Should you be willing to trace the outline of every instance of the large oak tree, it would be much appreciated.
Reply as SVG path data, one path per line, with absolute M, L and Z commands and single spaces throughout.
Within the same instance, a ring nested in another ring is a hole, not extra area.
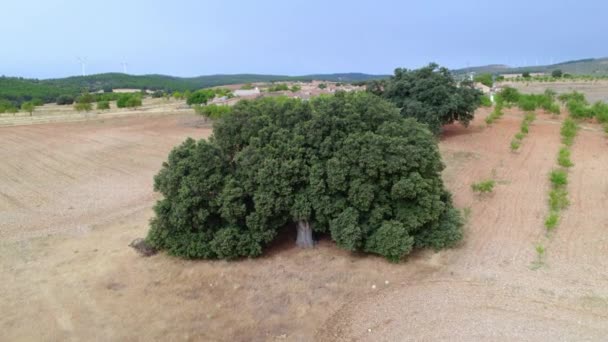
M 394 105 L 374 95 L 366 93 L 339 93 L 334 96 L 321 96 L 310 101 L 282 98 L 269 98 L 238 102 L 231 113 L 216 123 L 213 136 L 207 141 L 189 139 L 172 151 L 168 160 L 155 178 L 155 189 L 165 197 L 157 203 L 147 242 L 174 255 L 192 258 L 229 258 L 259 256 L 281 229 L 297 229 L 297 244 L 302 247 L 313 247 L 313 232 L 330 235 L 337 245 L 351 251 L 363 251 L 378 254 L 397 262 L 417 247 L 444 248 L 452 245 L 462 238 L 460 214 L 453 206 L 441 179 L 442 163 L 434 137 L 425 126 L 410 118 L 403 118 Z

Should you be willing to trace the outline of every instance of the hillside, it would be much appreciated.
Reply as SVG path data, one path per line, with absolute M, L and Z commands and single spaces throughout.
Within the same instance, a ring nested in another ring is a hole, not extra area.
M 84 89 L 92 92 L 106 89 L 119 88 L 130 88 L 175 91 L 195 90 L 208 87 L 244 83 L 282 81 L 305 81 L 318 80 L 340 82 L 356 82 L 389 77 L 385 75 L 373 75 L 357 73 L 320 74 L 297 76 L 249 74 L 213 75 L 185 78 L 162 75 L 130 75 L 119 73 L 107 73 L 85 76 L 78 76 L 56 79 L 39 80 L 9 77 L 0 77 L 0 100 L 7 100 L 17 104 L 37 97 L 45 102 L 54 102 L 59 95 L 77 95 Z
M 542 72 L 549 73 L 554 70 L 559 69 L 566 73 L 577 75 L 583 75 L 604 76 L 608 75 L 608 57 L 603 58 L 593 58 L 570 61 L 549 65 L 518 67 L 511 67 L 504 65 L 492 65 L 472 67 L 454 70 L 454 74 L 462 74 L 471 72 L 480 73 L 502 74 L 505 73 L 520 73 L 524 71 L 533 72 Z

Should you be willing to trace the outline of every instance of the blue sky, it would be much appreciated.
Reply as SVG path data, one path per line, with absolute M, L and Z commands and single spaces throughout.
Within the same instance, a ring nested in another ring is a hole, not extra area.
M 234 0 L 230 1 L 91 0 L 2 0 L 0 24 L 0 75 L 48 78 L 80 74 L 77 56 L 87 56 L 87 73 L 120 72 L 123 59 L 129 63 L 128 72 L 134 74 L 158 73 L 180 76 L 192 76 L 221 73 L 260 73 L 297 75 L 315 73 L 349 72 L 390 73 L 396 67 L 416 68 L 433 61 L 451 68 L 488 64 L 531 65 L 583 58 L 608 56 L 608 38 L 607 1 L 530 0 L 490 1 L 461 0 L 457 1 L 389 1 L 385 0 L 363 1 Z

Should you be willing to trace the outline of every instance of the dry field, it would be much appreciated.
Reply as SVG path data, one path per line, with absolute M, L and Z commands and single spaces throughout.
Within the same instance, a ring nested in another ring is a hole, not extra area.
M 211 130 L 192 114 L 140 116 L 86 122 L 0 127 L 0 294 L 0 340 L 14 341 L 45 340 L 127 341 L 170 340 L 215 341 L 323 341 L 346 340 L 381 341 L 430 340 L 605 340 L 608 332 L 608 178 L 604 176 L 608 165 L 607 140 L 597 126 L 587 124 L 574 141 L 569 189 L 572 203 L 555 233 L 547 238 L 543 224 L 547 211 L 548 173 L 554 166 L 559 144 L 559 120 L 540 113 L 518 153 L 510 153 L 509 142 L 518 129 L 523 114 L 513 109 L 489 128 L 482 121 L 489 111 L 481 110 L 469 129 L 450 125 L 439 143 L 447 167 L 443 176 L 458 206 L 469 211 L 465 240 L 459 247 L 441 252 L 421 251 L 397 266 L 375 256 L 351 254 L 337 249 L 329 240 L 322 240 L 314 250 L 294 249 L 290 231 L 260 259 L 236 261 L 187 261 L 160 254 L 144 259 L 127 246 L 135 238 L 145 236 L 155 197 L 151 180 L 172 147 L 188 136 L 204 138 Z M 492 177 L 499 181 L 493 194 L 482 199 L 471 193 L 470 183 Z M 536 271 L 529 267 L 535 258 L 534 244 L 541 242 L 547 247 L 546 265 Z

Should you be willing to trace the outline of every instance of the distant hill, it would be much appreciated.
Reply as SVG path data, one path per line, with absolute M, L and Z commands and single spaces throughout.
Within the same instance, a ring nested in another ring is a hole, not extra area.
M 130 75 L 119 73 L 107 73 L 93 75 L 41 80 L 9 77 L 0 77 L 0 100 L 7 100 L 17 104 L 36 98 L 41 99 L 45 102 L 54 102 L 59 95 L 70 95 L 74 96 L 81 93 L 84 88 L 91 92 L 107 89 L 128 88 L 175 91 L 196 90 L 202 88 L 233 84 L 280 81 L 305 81 L 318 80 L 338 82 L 357 82 L 385 78 L 389 75 L 373 75 L 358 73 L 321 74 L 297 76 L 249 74 L 214 75 L 186 78 L 161 75 Z
M 502 74 L 507 73 L 520 73 L 525 71 L 532 72 L 539 72 L 550 73 L 554 70 L 560 69 L 562 72 L 577 75 L 608 76 L 608 57 L 605 58 L 592 58 L 568 61 L 556 64 L 536 66 L 518 67 L 511 67 L 504 65 L 494 65 L 480 66 L 453 70 L 454 74 L 463 74 L 471 72 L 480 73 Z

